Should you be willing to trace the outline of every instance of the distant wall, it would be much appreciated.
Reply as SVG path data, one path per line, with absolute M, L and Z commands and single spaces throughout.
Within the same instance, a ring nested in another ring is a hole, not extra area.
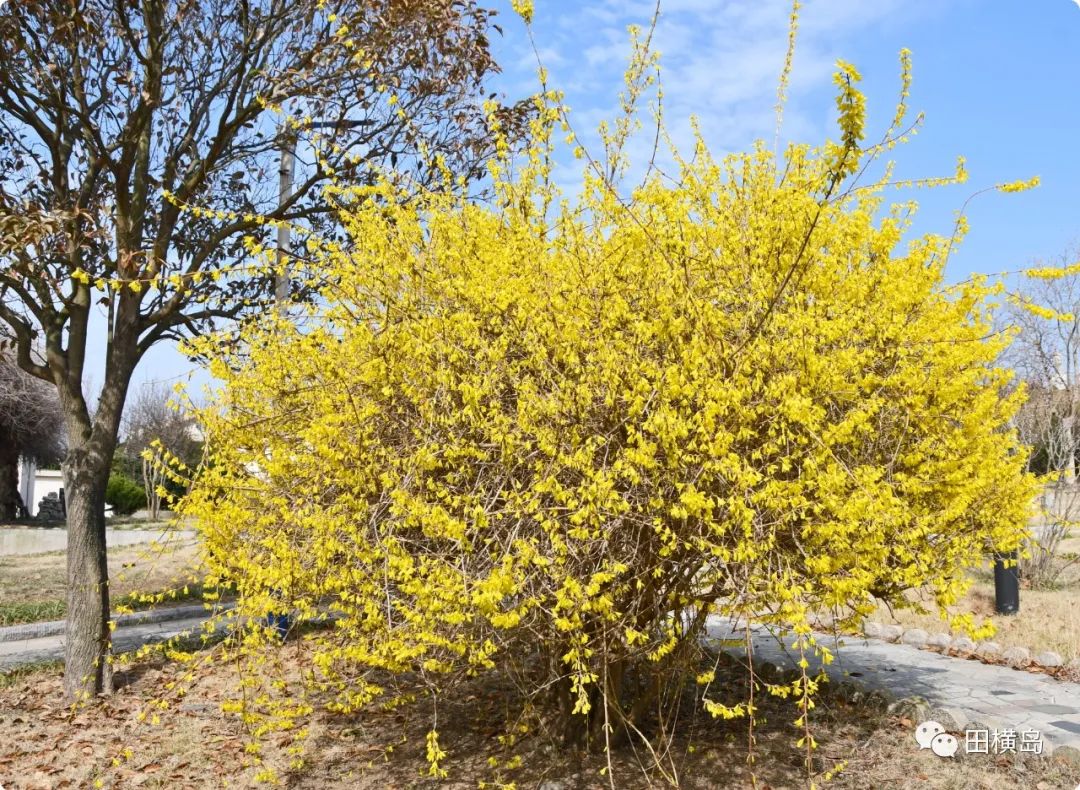
M 32 517 L 37 515 L 39 501 L 50 493 L 59 493 L 63 486 L 62 472 L 58 470 L 37 469 L 33 462 L 24 460 L 19 466 L 19 476 L 18 489 L 29 512 Z

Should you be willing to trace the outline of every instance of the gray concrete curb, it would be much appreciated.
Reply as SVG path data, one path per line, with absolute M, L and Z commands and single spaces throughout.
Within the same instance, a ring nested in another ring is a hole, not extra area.
M 114 616 L 118 628 L 187 619 L 200 616 L 210 617 L 214 613 L 227 611 L 233 608 L 233 604 L 220 605 L 209 611 L 204 605 L 200 604 L 143 611 Z M 61 635 L 65 632 L 65 620 L 30 623 L 0 628 L 0 642 L 15 641 Z

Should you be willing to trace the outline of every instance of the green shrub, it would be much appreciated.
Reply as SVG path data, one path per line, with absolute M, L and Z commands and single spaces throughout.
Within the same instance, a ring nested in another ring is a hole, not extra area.
M 147 507 L 145 489 L 135 481 L 125 476 L 113 473 L 110 477 L 106 488 L 105 499 L 106 503 L 112 506 L 117 515 L 128 515 L 139 509 Z

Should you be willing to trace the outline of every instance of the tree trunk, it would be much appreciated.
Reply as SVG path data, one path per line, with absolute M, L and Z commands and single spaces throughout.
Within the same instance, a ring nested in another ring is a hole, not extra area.
M 107 660 L 112 649 L 108 621 L 110 617 L 104 503 L 104 493 L 107 482 L 110 458 L 105 453 L 79 448 L 69 451 L 63 467 L 67 508 L 67 603 L 64 688 L 65 697 L 73 700 L 86 699 L 100 693 L 112 693 L 111 667 Z
M 0 522 L 13 520 L 17 517 L 19 452 L 13 440 L 9 441 L 10 437 L 0 431 Z

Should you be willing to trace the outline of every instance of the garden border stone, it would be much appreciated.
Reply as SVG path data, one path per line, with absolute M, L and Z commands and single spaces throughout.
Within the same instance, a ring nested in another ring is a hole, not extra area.
M 1013 669 L 1029 671 L 1045 668 L 1057 668 L 1064 667 L 1072 671 L 1080 672 L 1080 656 L 1067 662 L 1055 651 L 1042 651 L 1035 654 L 1028 648 L 1021 646 L 1005 648 L 993 641 L 975 642 L 964 636 L 952 637 L 945 633 L 928 634 L 923 628 L 906 629 L 897 624 L 886 624 L 864 619 L 862 626 L 862 634 L 868 638 L 909 645 L 918 649 L 932 650 L 957 657 L 987 661 L 993 663 L 1003 661 Z

